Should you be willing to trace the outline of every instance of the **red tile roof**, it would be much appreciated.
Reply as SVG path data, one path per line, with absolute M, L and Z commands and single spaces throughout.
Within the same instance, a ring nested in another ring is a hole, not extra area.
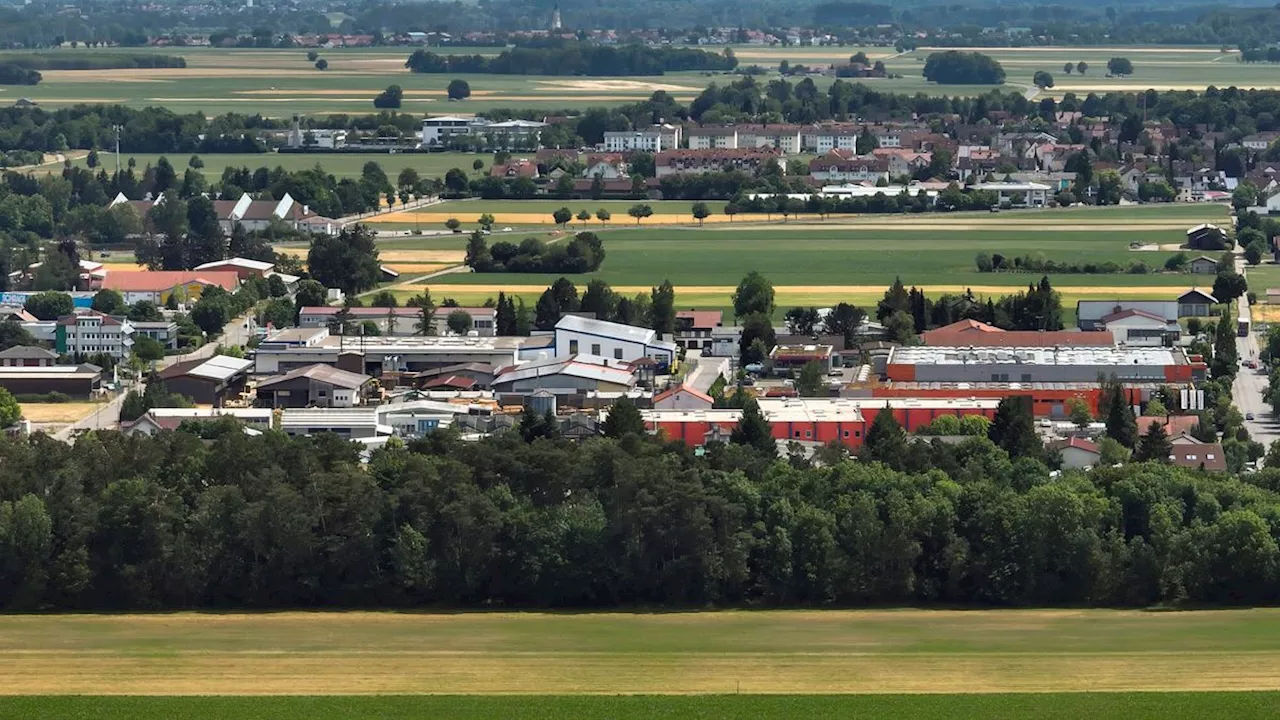
M 940 328 L 924 332 L 919 336 L 925 345 L 944 347 L 953 346 L 998 347 L 1107 347 L 1115 344 L 1113 334 L 1106 332 L 1076 331 L 1006 331 L 988 324 L 972 320 L 963 320 Z
M 232 293 L 239 287 L 239 275 L 232 271 L 182 271 L 110 270 L 103 282 L 103 288 L 126 292 L 160 292 L 171 289 L 179 285 L 195 282 L 207 285 L 216 285 Z
M 1136 426 L 1140 434 L 1145 433 L 1153 423 L 1157 423 L 1163 427 L 1169 437 L 1173 437 L 1184 434 L 1189 434 L 1198 422 L 1199 418 L 1193 415 L 1171 416 L 1144 416 L 1136 417 Z
M 1062 444 L 1062 448 L 1071 447 L 1083 450 L 1095 454 L 1100 454 L 1100 450 L 1097 444 L 1086 439 L 1077 437 L 1070 437 Z
M 696 310 L 690 310 L 688 311 L 677 311 L 676 316 L 677 319 L 687 319 L 691 321 L 690 326 L 695 329 L 709 329 L 722 326 L 723 316 L 722 311 Z
M 692 387 L 684 385 L 680 385 L 669 389 L 660 393 L 652 399 L 655 404 L 682 391 L 708 403 L 714 403 L 714 398 Z

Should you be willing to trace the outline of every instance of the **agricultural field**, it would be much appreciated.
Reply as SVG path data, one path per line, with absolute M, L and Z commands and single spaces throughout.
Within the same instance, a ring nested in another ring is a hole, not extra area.
M 339 178 L 359 178 L 365 163 L 372 161 L 378 163 L 393 182 L 403 168 L 414 168 L 420 176 L 442 178 L 450 169 L 459 168 L 472 177 L 478 177 L 487 172 L 493 161 L 493 154 L 484 153 L 443 152 L 439 153 L 259 153 L 237 154 L 199 154 L 204 166 L 199 170 L 211 181 L 219 180 L 225 167 L 256 169 L 262 167 L 274 168 L 281 167 L 290 171 L 298 171 L 320 166 L 327 172 Z M 180 175 L 188 166 L 191 155 L 168 155 L 137 153 L 121 153 L 122 168 L 132 157 L 139 173 L 148 166 L 154 166 L 161 157 L 166 157 Z M 99 155 L 99 166 L 114 171 L 116 160 L 114 152 L 101 151 Z M 87 167 L 87 152 L 74 151 L 70 153 L 73 166 Z M 43 167 L 52 172 L 59 172 L 63 166 L 59 161 Z M 481 171 L 473 171 L 473 162 L 478 159 L 485 164 Z
M 404 229 L 440 226 L 451 218 L 459 219 L 468 230 L 478 226 L 476 221 L 482 213 L 493 214 L 496 226 L 554 225 L 553 212 L 565 206 L 576 216 L 582 209 L 592 214 L 592 218 L 584 223 L 575 218 L 570 225 L 574 229 L 602 229 L 641 225 L 697 225 L 691 213 L 693 201 L 675 201 L 566 199 L 562 200 L 469 200 L 451 201 L 409 211 L 386 214 L 369 220 L 377 229 Z M 706 205 L 713 214 L 704 222 L 723 223 L 730 219 L 723 214 L 724 201 L 707 201 Z M 650 205 L 654 215 L 639 221 L 627 215 L 628 209 L 639 203 Z M 738 215 L 733 219 L 739 223 L 766 221 L 767 217 Z M 608 211 L 612 217 L 606 223 L 594 217 L 599 208 Z
M 0 97 L 28 97 L 45 106 L 59 107 L 81 103 L 118 103 L 135 107 L 164 106 L 179 112 L 214 114 L 230 111 L 277 116 L 375 112 L 371 99 L 390 84 L 404 88 L 403 111 L 427 114 L 471 113 L 498 107 L 528 107 L 548 110 L 619 104 L 644 99 L 659 89 L 687 102 L 704 88 L 709 79 L 696 72 L 654 77 L 596 78 L 481 75 L 412 74 L 403 66 L 413 48 L 384 48 L 319 50 L 320 56 L 329 62 L 328 70 L 318 71 L 307 58 L 307 50 L 179 48 L 161 48 L 153 52 L 185 57 L 187 68 L 42 71 L 43 79 L 39 86 L 5 87 Z M 446 93 L 447 84 L 457 77 L 470 82 L 472 97 L 460 102 L 449 102 Z M 452 48 L 451 53 L 493 54 L 497 49 Z M 118 51 L 135 54 L 149 50 L 132 48 Z M 84 49 L 83 53 L 117 52 L 113 50 Z
M 971 289 L 980 296 L 1012 293 L 1039 279 L 1038 273 L 979 273 L 974 260 L 978 254 L 1026 255 L 1059 261 L 1111 261 L 1125 265 L 1140 261 L 1157 270 L 1175 253 L 1187 227 L 1205 221 L 1225 221 L 1225 205 L 1123 207 L 945 215 L 879 216 L 764 224 L 719 224 L 705 228 L 631 228 L 625 223 L 601 232 L 608 256 L 598 272 L 572 278 L 579 286 L 599 277 L 625 293 L 645 292 L 664 278 L 675 284 L 680 307 L 725 308 L 736 283 L 750 270 L 760 270 L 774 283 L 779 306 L 828 305 L 843 301 L 866 305 L 875 302 L 896 276 L 933 294 Z M 1164 298 L 1193 286 L 1212 284 L 1212 276 L 1152 272 L 1145 274 L 1050 274 L 1067 307 L 1080 299 L 1101 297 Z M 557 275 L 491 274 L 462 273 L 439 276 L 426 284 L 434 293 L 464 302 L 481 302 L 503 290 L 532 302 Z M 421 292 L 424 286 L 400 285 L 395 288 L 406 296 Z M 466 238 L 457 237 L 455 246 L 460 252 Z M 517 232 L 509 238 L 514 241 L 525 237 Z M 448 236 L 431 242 L 449 243 Z
M 1108 693 L 1075 693 L 867 695 L 713 695 L 653 696 L 649 695 L 589 696 L 288 696 L 280 697 L 52 696 L 0 696 L 0 712 L 9 717 L 37 717 L 47 720 L 98 718 L 150 720 L 159 717 L 181 717 L 187 720 L 313 720 L 319 717 L 376 717 L 382 720 L 415 720 L 426 717 L 459 720 L 559 720 L 563 718 L 606 717 L 615 720 L 650 720 L 658 718 L 697 718 L 701 720 L 737 720 L 741 718 L 832 718 L 940 720 L 977 716 L 986 720 L 1073 720 L 1084 717 L 1100 720 L 1187 720 L 1219 717 L 1240 720 L 1271 717 L 1280 694 L 1272 692 L 1180 692 Z
M 429 114 L 472 113 L 500 107 L 518 107 L 547 110 L 570 109 L 635 102 L 660 89 L 687 103 L 712 81 L 727 83 L 731 75 L 680 71 L 656 77 L 601 78 L 479 75 L 413 74 L 403 67 L 412 48 L 331 49 L 319 52 L 330 64 L 326 71 L 315 70 L 303 49 L 160 48 L 150 51 L 184 56 L 189 67 L 168 69 L 42 71 L 44 79 L 37 87 L 0 87 L 0 98 L 28 97 L 46 106 L 61 107 L 79 103 L 119 103 L 135 107 L 162 106 L 181 112 L 221 113 L 228 110 L 278 116 L 373 112 L 372 98 L 390 83 L 405 88 L 403 111 Z M 1052 73 L 1057 84 L 1047 94 L 1164 89 L 1203 89 L 1207 87 L 1280 88 L 1280 65 L 1238 63 L 1238 53 L 1204 47 L 1070 48 L 1066 47 L 982 49 L 1002 63 L 1008 74 L 1007 88 L 1032 91 L 1031 78 L 1037 69 Z M 798 48 L 734 46 L 741 63 L 773 67 L 783 60 L 804 64 L 840 63 L 859 50 L 885 62 L 888 69 L 902 78 L 861 80 L 877 88 L 893 92 L 962 95 L 988 91 L 991 86 L 938 86 L 925 81 L 920 72 L 930 47 L 899 54 L 891 48 Z M 1134 62 L 1135 74 L 1126 78 L 1106 78 L 1105 62 L 1112 56 L 1125 56 Z M 462 102 L 449 102 L 444 89 L 455 76 L 470 82 L 473 96 Z M 451 48 L 444 52 L 463 54 L 496 54 L 497 48 Z M 1061 72 L 1067 61 L 1090 65 L 1085 76 Z M 63 53 L 149 52 L 132 48 L 56 51 Z M 815 83 L 823 90 L 834 79 L 816 76 Z
M 50 694 L 115 694 L 119 696 L 312 696 L 441 694 L 448 697 L 511 694 L 546 696 L 737 694 L 881 694 L 950 693 L 969 697 L 976 707 L 1030 708 L 1020 696 L 986 697 L 983 693 L 1278 691 L 1280 687 L 1280 610 L 1189 612 L 1085 610 L 897 611 L 742 611 L 615 614 L 540 614 L 536 612 L 468 612 L 440 615 L 405 612 L 280 612 L 276 614 L 216 614 L 5 616 L 0 619 L 0 694 L 23 697 Z M 1093 701 L 1107 716 L 1119 716 L 1134 696 L 1118 695 L 1111 701 Z M 893 696 L 886 707 L 909 708 L 927 701 Z M 642 710 L 659 711 L 664 701 L 652 700 Z M 580 697 L 546 703 L 582 703 Z

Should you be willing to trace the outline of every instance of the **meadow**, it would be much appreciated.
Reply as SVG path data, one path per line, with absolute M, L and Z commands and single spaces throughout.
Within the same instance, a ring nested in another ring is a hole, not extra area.
M 226 167 L 255 169 L 262 167 L 274 168 L 281 167 L 289 171 L 306 170 L 319 165 L 328 173 L 340 178 L 359 178 L 365 162 L 377 162 L 393 182 L 403 168 L 413 168 L 423 177 L 443 178 L 450 169 L 459 168 L 474 178 L 486 172 L 493 162 L 493 155 L 489 153 L 444 152 L 440 153 L 272 153 L 204 154 L 198 155 L 204 165 L 199 171 L 212 181 L 219 179 Z M 166 157 L 180 175 L 188 166 L 190 155 L 167 155 L 139 153 L 121 153 L 121 166 L 125 167 L 130 157 L 135 161 L 138 174 L 148 166 L 155 166 L 161 157 Z M 115 152 L 99 151 L 99 166 L 113 172 L 116 162 Z M 72 151 L 72 166 L 87 167 L 87 152 Z M 43 167 L 52 172 L 60 171 L 62 166 L 59 162 Z M 473 162 L 478 159 L 485 164 L 481 171 L 473 170 Z
M 452 613 L 313 612 L 125 615 L 8 616 L 0 618 L 0 695 L 545 695 L 791 695 L 936 693 L 982 697 L 995 693 L 1272 691 L 1280 689 L 1280 609 L 1191 612 L 1088 610 L 1001 610 L 979 611 L 875 610 L 732 611 L 676 613 Z M 1125 704 L 1117 695 L 1115 713 Z
M 182 112 L 202 111 L 209 115 L 230 110 L 279 117 L 301 114 L 373 112 L 372 98 L 389 84 L 399 84 L 405 91 L 403 111 L 429 114 L 472 113 L 500 107 L 518 107 L 551 111 L 635 102 L 660 89 L 687 103 L 712 81 L 726 83 L 735 76 L 684 71 L 655 77 L 596 78 L 486 75 L 412 74 L 403 67 L 411 47 L 320 50 L 330 67 L 324 71 L 315 70 L 304 49 L 159 48 L 153 51 L 183 56 L 188 68 L 43 72 L 44 80 L 35 87 L 0 87 L 0 97 L 28 97 L 46 106 L 60 107 L 78 103 L 118 103 L 136 107 L 163 106 Z M 982 49 L 1002 63 L 1008 75 L 1006 89 L 1032 91 L 1031 78 L 1037 69 L 1053 73 L 1056 83 L 1048 94 L 1165 89 L 1203 89 L 1207 87 L 1280 88 L 1280 65 L 1239 63 L 1236 51 L 1221 53 L 1217 47 L 1155 47 L 1099 48 L 1034 47 Z M 938 86 L 925 81 L 920 72 L 930 47 L 899 54 L 891 48 L 732 47 L 742 63 L 776 67 L 782 60 L 804 64 L 844 63 L 853 52 L 864 51 L 873 59 L 883 59 L 890 72 L 903 77 L 860 81 L 887 92 L 966 95 L 989 91 L 991 86 Z M 1105 62 L 1114 55 L 1131 58 L 1136 72 L 1128 78 L 1106 78 Z M 461 102 L 449 102 L 444 88 L 455 77 L 469 81 L 473 96 Z M 1087 62 L 1090 68 L 1084 76 L 1063 74 L 1062 67 L 1067 62 Z M 443 51 L 461 54 L 495 54 L 498 48 L 453 48 Z M 822 75 L 813 80 L 823 91 L 834 79 Z M 116 51 L 80 49 L 79 53 Z

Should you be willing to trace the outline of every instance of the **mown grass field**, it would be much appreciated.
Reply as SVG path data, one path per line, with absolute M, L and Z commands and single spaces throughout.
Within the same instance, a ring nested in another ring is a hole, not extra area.
M 445 152 L 398 154 L 376 153 L 289 153 L 203 154 L 199 156 L 203 164 L 200 172 L 212 181 L 220 178 L 226 167 L 256 169 L 281 167 L 290 171 L 306 170 L 319 165 L 328 173 L 340 178 L 358 178 L 367 162 L 377 162 L 394 184 L 400 171 L 405 168 L 414 168 L 420 176 L 442 178 L 450 169 L 459 168 L 472 177 L 478 177 L 492 165 L 493 155 L 486 153 Z M 140 173 L 148 166 L 155 166 L 161 157 L 166 157 L 180 175 L 187 169 L 191 156 L 132 153 L 121 153 L 121 166 L 125 167 L 131 158 L 136 162 L 136 172 Z M 101 151 L 99 155 L 99 166 L 113 172 L 116 160 L 113 152 Z M 87 167 L 87 152 L 73 152 L 72 162 L 74 166 Z M 50 172 L 61 172 L 61 163 L 45 166 Z M 481 171 L 474 171 L 473 162 L 478 159 L 485 164 Z
M 319 50 L 330 66 L 326 71 L 315 70 L 304 49 L 228 49 L 190 48 L 59 50 L 63 53 L 152 52 L 183 56 L 188 68 L 147 70 L 45 71 L 39 86 L 3 88 L 0 97 L 29 97 L 46 106 L 59 107 L 80 103 L 120 103 L 135 107 L 164 106 L 182 112 L 202 111 L 209 115 L 230 110 L 279 117 L 301 114 L 373 112 L 372 98 L 389 84 L 398 84 L 406 91 L 402 110 L 417 113 L 470 113 L 502 107 L 556 110 L 623 104 L 643 99 L 660 89 L 687 103 L 712 81 L 727 83 L 733 76 L 692 72 L 671 73 L 655 77 L 598 78 L 429 74 L 412 74 L 403 67 L 412 47 Z M 1044 69 L 1054 75 L 1056 84 L 1047 94 L 1166 89 L 1203 89 L 1207 87 L 1280 88 L 1280 65 L 1239 63 L 1237 52 L 1221 53 L 1217 47 L 1159 47 L 1091 48 L 1038 47 L 981 49 L 1001 62 L 1009 76 L 1004 89 L 1030 91 L 1033 72 Z M 812 65 L 842 62 L 861 49 L 901 78 L 862 80 L 873 87 L 888 92 L 969 95 L 991 90 L 991 86 L 934 85 L 920 75 L 929 47 L 897 55 L 892 48 L 831 48 L 734 46 L 739 62 L 775 68 L 781 60 Z M 1128 78 L 1106 78 L 1105 62 L 1112 56 L 1129 57 L 1136 71 Z M 473 96 L 462 102 L 448 102 L 444 88 L 455 76 L 470 82 Z M 1063 63 L 1083 61 L 1091 67 L 1084 76 L 1063 74 Z M 496 55 L 499 48 L 450 48 L 441 53 Z M 813 78 L 822 91 L 834 80 L 828 76 Z
M 1092 610 L 925 611 L 915 610 L 734 611 L 677 613 L 313 613 L 7 616 L 0 619 L 0 695 L 706 695 L 949 694 L 1280 690 L 1280 609 L 1200 612 L 1159 612 Z
M 738 720 L 742 718 L 827 718 L 951 720 L 955 718 L 1073 720 L 1086 717 L 1101 720 L 1163 720 L 1219 718 L 1272 718 L 1280 694 L 1263 692 L 1209 693 L 1060 693 L 969 695 L 881 695 L 773 696 L 752 695 L 672 696 L 547 696 L 237 697 L 30 697 L 0 698 L 0 715 L 55 720 L 148 720 L 165 717 L 193 720 L 312 720 L 323 717 L 374 717 L 384 720 L 447 718 L 454 720 L 561 720 L 568 718 Z

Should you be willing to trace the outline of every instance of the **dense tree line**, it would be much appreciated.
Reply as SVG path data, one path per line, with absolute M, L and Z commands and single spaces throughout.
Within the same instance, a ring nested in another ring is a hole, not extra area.
M 495 57 L 440 55 L 421 49 L 414 51 L 404 65 L 414 73 L 461 73 L 523 75 L 648 76 L 662 75 L 666 72 L 698 70 L 724 71 L 736 68 L 737 62 L 731 51 L 719 54 L 693 49 L 666 47 L 650 47 L 638 44 L 608 46 L 576 41 L 564 41 L 541 47 L 517 47 L 504 51 Z
M 465 264 L 475 272 L 486 273 L 512 272 L 517 273 L 558 273 L 577 274 L 596 271 L 604 260 L 605 251 L 600 237 L 593 232 L 580 232 L 564 242 L 547 243 L 538 238 L 527 238 L 518 244 L 501 240 L 490 247 L 483 233 L 476 231 L 471 235 L 466 248 Z
M 358 446 L 331 435 L 291 439 L 275 431 L 248 437 L 230 420 L 147 437 L 91 432 L 70 446 L 46 438 L 0 439 L 0 605 L 10 609 L 127 609 L 332 606 L 579 607 L 730 605 L 815 606 L 832 604 L 1071 605 L 1232 604 L 1269 602 L 1280 589 L 1277 543 L 1280 475 L 1271 469 L 1243 478 L 1181 470 L 1156 462 L 1051 477 L 1041 458 L 1008 454 L 1022 439 L 1016 414 L 992 424 L 990 434 L 958 445 L 908 441 L 893 422 L 876 419 L 863 460 L 850 459 L 836 447 L 820 451 L 816 465 L 798 455 L 776 460 L 767 425 L 750 409 L 729 445 L 714 445 L 701 457 L 683 446 L 644 438 L 634 410 L 620 406 L 605 427 L 615 436 L 574 443 L 559 438 L 556 424 L 527 412 L 517 429 L 477 443 L 463 443 L 446 431 L 404 445 L 394 441 L 361 466 Z
M 185 57 L 156 54 L 91 53 L 81 53 L 52 53 L 8 54 L 4 55 L 4 62 L 15 66 L 37 70 L 85 70 L 183 68 L 187 66 Z
M 998 254 L 979 253 L 975 258 L 976 269 L 980 272 L 1017 272 L 1042 274 L 1146 274 L 1159 271 L 1159 268 L 1154 268 L 1141 261 L 1135 261 L 1123 264 L 1111 261 L 1096 262 L 1092 261 L 1075 262 L 1054 260 L 1032 255 L 1008 256 Z M 1184 253 L 1170 257 L 1164 268 L 1168 270 L 1181 272 L 1183 268 L 1178 266 L 1178 260 L 1184 267 L 1187 260 Z
M 999 62 L 986 55 L 976 52 L 965 52 L 950 50 L 931 54 L 927 57 L 922 73 L 927 80 L 941 84 L 963 84 L 994 85 L 1004 83 L 1005 72 Z

